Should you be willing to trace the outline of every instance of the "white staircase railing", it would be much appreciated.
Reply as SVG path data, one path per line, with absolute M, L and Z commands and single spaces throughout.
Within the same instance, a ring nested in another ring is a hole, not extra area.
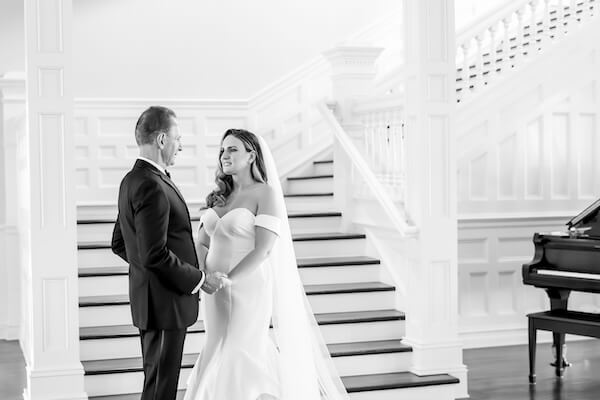
M 418 232 L 417 228 L 410 222 L 408 217 L 401 211 L 377 177 L 371 169 L 371 167 L 357 148 L 353 141 L 341 126 L 326 103 L 322 102 L 318 104 L 318 108 L 326 123 L 333 133 L 336 140 L 350 161 L 352 171 L 348 171 L 354 183 L 355 195 L 360 195 L 361 192 L 369 193 L 377 200 L 389 219 L 394 228 L 403 236 L 413 236 Z
M 353 113 L 361 121 L 363 128 L 363 133 L 360 145 L 365 160 L 378 181 L 387 189 L 393 200 L 402 200 L 404 196 L 405 175 L 404 132 L 404 123 L 401 118 L 404 98 L 393 94 L 373 100 L 362 102 L 353 109 Z M 366 186 L 360 186 L 366 191 Z
M 597 0 L 518 0 L 512 1 L 482 18 L 472 25 L 457 33 L 456 45 L 457 87 L 458 101 L 464 100 L 471 92 L 476 92 L 489 83 L 495 75 L 502 74 L 518 66 L 529 56 L 547 48 L 551 42 L 572 31 L 575 27 L 593 16 L 597 11 Z

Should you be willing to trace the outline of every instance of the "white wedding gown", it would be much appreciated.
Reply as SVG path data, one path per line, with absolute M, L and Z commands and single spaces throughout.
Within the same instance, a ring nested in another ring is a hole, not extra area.
M 273 281 L 271 267 L 267 260 L 248 275 L 235 281 L 231 287 L 225 287 L 213 295 L 203 295 L 202 304 L 204 312 L 203 316 L 206 331 L 203 349 L 189 377 L 185 400 L 241 400 L 276 399 L 280 397 L 280 389 L 278 371 L 279 356 L 269 332 L 273 303 Z M 227 273 L 255 247 L 255 226 L 260 226 L 279 234 L 279 218 L 262 214 L 256 216 L 247 208 L 234 208 L 220 218 L 213 209 L 209 209 L 202 215 L 201 222 L 211 241 L 206 261 L 206 269 Z

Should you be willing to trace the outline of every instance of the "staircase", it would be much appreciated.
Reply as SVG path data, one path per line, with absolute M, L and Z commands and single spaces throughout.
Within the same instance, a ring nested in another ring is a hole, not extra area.
M 454 391 L 448 388 L 458 383 L 458 379 L 448 375 L 418 376 L 409 372 L 412 348 L 402 343 L 405 315 L 395 308 L 395 287 L 379 281 L 381 261 L 367 255 L 367 236 L 356 232 L 342 232 L 342 214 L 336 211 L 331 190 L 333 183 L 333 161 L 326 159 L 312 162 L 302 175 L 287 178 L 285 183 L 286 199 L 300 275 L 317 320 L 337 368 L 352 399 L 430 398 L 451 399 Z M 143 382 L 143 376 L 138 330 L 132 326 L 129 308 L 127 266 L 111 252 L 109 244 L 114 221 L 110 219 L 86 219 L 78 222 L 80 344 L 81 358 L 85 371 L 86 390 L 91 399 L 137 399 Z M 189 373 L 203 344 L 204 327 L 201 314 L 198 322 L 189 328 L 185 346 L 179 387 L 181 397 Z M 199 216 L 197 212 L 193 219 L 193 230 L 198 230 Z
M 463 101 L 495 80 L 495 75 L 504 75 L 531 59 L 538 53 L 546 51 L 565 35 L 573 35 L 582 24 L 597 14 L 597 0 L 529 0 L 517 2 L 509 2 L 505 8 L 478 22 L 457 35 L 457 76 L 456 81 L 457 103 Z

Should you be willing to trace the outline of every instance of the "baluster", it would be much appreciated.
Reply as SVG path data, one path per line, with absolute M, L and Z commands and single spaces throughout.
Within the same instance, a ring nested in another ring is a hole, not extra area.
M 508 71 L 511 67 L 512 63 L 510 59 L 510 40 L 509 31 L 510 21 L 508 18 L 504 18 L 502 21 L 504 31 L 503 34 L 502 58 L 502 65 L 501 69 L 504 71 Z
M 464 93 L 466 89 L 466 84 L 464 70 L 464 61 L 467 56 L 465 45 L 463 44 L 459 45 L 460 50 L 457 50 L 457 54 L 462 54 L 462 59 L 460 59 L 460 63 L 457 62 L 457 65 L 460 65 L 460 71 L 457 70 L 457 75 L 456 89 L 461 89 L 456 91 L 457 95 L 457 100 L 460 101 L 464 98 Z
M 538 27 L 537 23 L 539 8 L 538 9 L 539 0 L 529 1 L 530 11 L 531 12 L 528 32 L 529 36 L 525 41 L 529 42 L 528 50 L 527 54 L 533 54 L 535 49 L 539 49 L 537 41 L 538 35 Z M 539 20 L 543 23 L 543 17 Z M 523 50 L 525 50 L 525 46 L 523 46 Z
M 363 126 L 363 142 L 364 140 L 363 148 L 365 160 L 367 160 L 368 162 L 369 156 L 369 138 L 370 132 L 369 134 L 368 115 L 366 114 L 362 114 L 361 117 L 362 122 Z
M 381 174 L 385 169 L 384 157 L 385 153 L 385 146 L 386 126 L 385 113 L 380 111 L 381 112 L 377 112 L 378 124 L 378 144 L 377 167 L 377 171 Z
M 571 26 L 571 24 L 573 29 L 577 23 L 580 22 L 579 18 L 580 18 L 578 13 L 577 12 L 577 4 L 578 0 L 570 0 L 570 9 L 569 7 L 570 15 L 570 21 L 569 25 Z M 570 28 L 571 32 L 574 30 Z
M 369 130 L 369 153 L 367 159 L 370 166 L 373 167 L 376 157 L 375 134 L 376 136 L 375 128 L 376 130 L 375 124 L 375 120 L 372 112 L 367 114 Z
M 524 10 L 520 9 L 515 12 L 517 17 L 517 27 L 515 39 L 515 48 L 513 58 L 513 64 L 516 68 L 521 62 L 523 48 L 524 36 L 524 29 L 523 24 Z
M 470 89 L 470 78 L 469 57 L 471 42 L 471 40 L 469 40 L 461 45 L 463 50 L 464 58 L 463 56 L 462 75 L 462 98 L 464 98 L 467 94 Z
M 587 20 L 594 16 L 594 8 L 595 2 L 590 0 L 583 0 L 583 14 L 585 14 L 584 18 Z
M 558 25 L 556 25 L 554 30 L 551 29 L 552 21 L 551 22 L 552 16 L 550 6 L 550 0 L 544 0 L 543 19 L 543 35 L 542 33 L 543 40 L 541 44 L 542 51 L 546 45 L 547 46 L 551 41 L 556 39 L 556 32 L 558 28 Z M 558 19 L 555 20 L 558 21 Z
M 556 39 L 560 39 L 565 33 L 564 25 L 565 21 L 564 0 L 558 0 L 557 4 L 557 8 L 554 16 L 555 16 L 556 20 L 555 24 L 554 37 Z
M 489 66 L 488 83 L 496 73 L 497 68 L 496 65 L 497 56 L 496 45 L 496 38 L 497 28 L 496 23 L 489 28 L 490 35 L 489 58 Z
M 483 72 L 484 66 L 483 62 L 482 41 L 483 43 L 482 34 L 475 36 L 476 44 L 475 72 L 475 81 L 473 86 L 475 91 L 480 90 L 483 85 L 484 81 Z
M 391 114 L 390 111 L 385 111 L 383 114 L 385 127 L 384 138 L 384 156 L 382 157 L 384 164 L 383 172 L 386 177 L 391 173 L 391 168 L 390 138 L 392 126 Z

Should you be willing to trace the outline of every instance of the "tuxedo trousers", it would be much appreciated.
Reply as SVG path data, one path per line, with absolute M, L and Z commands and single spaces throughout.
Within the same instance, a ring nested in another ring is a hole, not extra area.
M 186 329 L 176 329 L 174 330 L 140 330 L 141 345 L 143 361 L 144 379 L 143 390 L 141 400 L 176 400 L 177 386 L 180 372 L 184 342 L 186 333 Z

